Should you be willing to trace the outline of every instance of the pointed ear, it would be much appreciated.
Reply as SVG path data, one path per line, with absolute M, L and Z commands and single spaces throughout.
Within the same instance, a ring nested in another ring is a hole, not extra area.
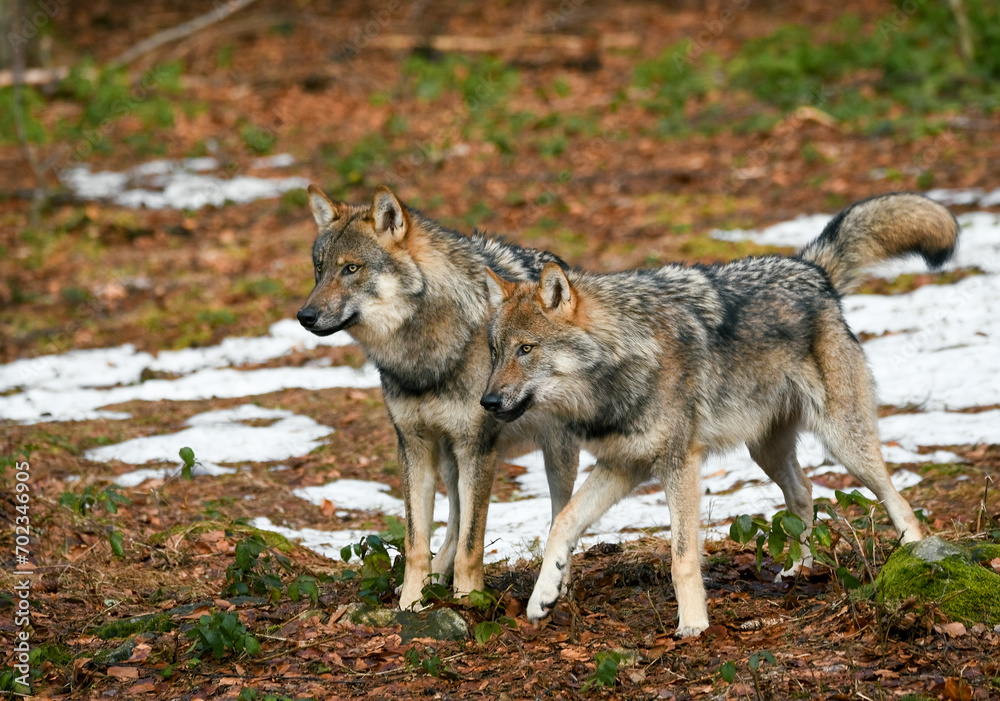
M 315 184 L 310 184 L 307 191 L 308 193 L 310 206 L 315 220 L 320 229 L 324 228 L 341 217 L 343 211 L 344 205 L 333 201 L 319 188 Z
M 541 305 L 547 311 L 558 309 L 567 314 L 572 312 L 576 304 L 576 295 L 565 272 L 557 263 L 548 262 L 543 269 L 540 278 L 538 294 Z
M 375 192 L 372 209 L 376 234 L 388 234 L 395 242 L 401 242 L 406 235 L 409 224 L 409 218 L 403 207 L 389 188 L 384 185 L 380 185 Z
M 490 268 L 486 267 L 487 276 L 486 280 L 491 308 L 496 309 L 507 299 L 512 295 L 516 284 L 499 276 Z

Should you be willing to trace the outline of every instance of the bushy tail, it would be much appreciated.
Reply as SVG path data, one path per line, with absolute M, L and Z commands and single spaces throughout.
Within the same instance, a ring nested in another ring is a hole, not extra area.
M 959 228 L 956 218 L 943 206 L 921 195 L 910 193 L 893 193 L 877 196 L 854 203 L 835 216 L 818 237 L 799 252 L 799 257 L 824 268 L 837 291 L 843 294 L 854 288 L 862 268 L 884 260 L 916 254 L 922 256 L 930 268 L 938 268 L 949 260 L 955 249 Z

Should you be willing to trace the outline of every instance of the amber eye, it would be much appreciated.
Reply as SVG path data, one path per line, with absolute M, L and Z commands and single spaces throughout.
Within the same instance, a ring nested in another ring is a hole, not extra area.
M 356 273 L 359 269 L 360 266 L 356 264 L 347 264 L 342 271 L 344 275 L 348 275 Z
M 523 344 L 518 350 L 518 355 L 522 356 L 530 353 L 534 346 L 529 344 Z

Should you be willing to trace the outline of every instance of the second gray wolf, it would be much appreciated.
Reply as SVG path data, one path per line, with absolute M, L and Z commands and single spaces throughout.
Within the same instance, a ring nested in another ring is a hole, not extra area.
M 544 618 L 567 588 L 572 550 L 586 528 L 643 481 L 655 476 L 665 490 L 671 521 L 672 576 L 679 608 L 678 636 L 696 636 L 709 625 L 699 546 L 700 465 L 706 455 L 746 443 L 753 458 L 780 487 L 789 510 L 811 525 L 813 518 L 811 485 L 796 460 L 796 437 L 800 430 L 814 430 L 831 454 L 880 499 L 903 543 L 921 539 L 921 529 L 911 509 L 892 484 L 879 448 L 875 388 L 861 346 L 843 318 L 840 298 L 855 285 L 860 269 L 875 262 L 916 253 L 937 268 L 953 255 L 959 224 L 946 208 L 922 196 L 897 192 L 857 202 L 834 217 L 819 237 L 794 256 L 762 256 L 714 266 L 673 266 L 600 275 L 546 264 L 538 282 L 510 282 L 491 273 L 489 283 L 495 312 L 488 328 L 493 368 L 481 404 L 505 422 L 540 411 L 555 416 L 599 458 L 596 467 L 552 524 L 541 570 L 527 608 L 530 619 Z
M 369 205 L 352 205 L 331 200 L 318 187 L 308 187 L 309 200 L 319 231 L 312 252 L 316 284 L 297 316 L 302 326 L 321 337 L 345 329 L 359 344 L 380 372 L 383 396 L 397 435 L 406 516 L 405 569 L 399 604 L 404 609 L 419 605 L 428 576 L 454 574 L 453 588 L 458 595 L 484 589 L 483 558 L 487 510 L 496 468 L 501 457 L 526 448 L 525 441 L 543 448 L 554 516 L 570 498 L 578 466 L 579 442 L 558 424 L 539 414 L 512 425 L 497 420 L 480 406 L 480 395 L 491 370 L 485 335 L 489 309 L 484 265 L 510 280 L 536 281 L 544 265 L 566 265 L 552 253 L 524 248 L 479 233 L 465 237 L 404 206 L 387 187 L 378 187 Z M 437 474 L 448 486 L 449 514 L 445 544 L 432 562 L 430 541 Z

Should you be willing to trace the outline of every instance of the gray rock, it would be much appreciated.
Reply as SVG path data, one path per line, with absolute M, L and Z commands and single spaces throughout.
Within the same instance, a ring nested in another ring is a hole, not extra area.
M 382 608 L 374 608 L 362 603 L 349 604 L 342 617 L 357 625 L 365 625 L 381 628 L 400 625 L 399 635 L 404 643 L 417 638 L 429 638 L 439 640 L 461 640 L 469 637 L 469 628 L 463 617 L 452 609 L 447 608 L 431 609 L 419 612 Z
M 955 545 L 936 536 L 932 536 L 918 542 L 914 547 L 911 554 L 916 557 L 925 562 L 937 562 L 953 555 L 958 555 L 968 558 L 967 554 L 962 549 Z

